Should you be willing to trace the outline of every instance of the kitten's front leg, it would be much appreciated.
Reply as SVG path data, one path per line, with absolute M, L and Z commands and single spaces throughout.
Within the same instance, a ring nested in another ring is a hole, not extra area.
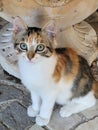
M 36 94 L 38 93 L 36 93 L 32 91 L 31 90 L 31 95 L 32 105 L 28 107 L 27 112 L 28 116 L 32 117 L 36 117 L 38 114 L 40 109 L 41 101 L 40 97 Z
M 36 117 L 36 123 L 41 126 L 47 125 L 49 123 L 50 119 L 53 109 L 55 103 L 55 99 L 53 98 L 49 98 L 51 97 L 47 98 L 49 97 L 45 98 L 42 100 L 42 105 L 41 106 L 39 115 Z

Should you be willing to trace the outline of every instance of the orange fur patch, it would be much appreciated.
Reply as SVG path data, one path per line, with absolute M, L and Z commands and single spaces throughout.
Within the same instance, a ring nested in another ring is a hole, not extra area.
M 95 97 L 98 98 L 98 82 L 94 82 L 93 85 L 93 89 Z
M 75 78 L 78 72 L 79 66 L 78 60 L 78 56 L 77 56 L 76 52 L 69 48 L 64 52 L 66 53 L 62 54 L 58 54 L 57 57 L 57 62 L 53 75 L 54 80 L 55 78 L 55 82 L 60 82 L 58 81 L 62 78 L 60 77 L 64 77 L 64 79 L 68 82 L 69 82 Z M 66 55 L 68 55 L 72 63 L 72 67 L 70 68 L 68 68 L 68 60 L 67 62 L 68 58 L 67 60 Z M 67 71 L 67 68 L 70 69 L 70 72 L 68 69 L 68 73 Z

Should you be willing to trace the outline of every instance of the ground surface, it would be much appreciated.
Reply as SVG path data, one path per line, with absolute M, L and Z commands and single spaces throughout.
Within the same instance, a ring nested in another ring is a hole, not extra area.
M 61 118 L 59 115 L 59 107 L 55 107 L 50 123 L 45 127 L 40 127 L 35 124 L 35 119 L 33 118 L 29 118 L 27 115 L 26 111 L 27 107 L 31 104 L 30 95 L 29 93 L 20 82 L 20 81 L 7 74 L 3 71 L 2 67 L 0 65 L 0 130 L 84 130 L 82 129 L 89 130 L 98 130 L 98 103 L 93 107 L 81 113 L 70 116 L 72 117 L 66 118 Z M 0 29 L 2 29 L 8 23 L 2 19 L 0 19 Z

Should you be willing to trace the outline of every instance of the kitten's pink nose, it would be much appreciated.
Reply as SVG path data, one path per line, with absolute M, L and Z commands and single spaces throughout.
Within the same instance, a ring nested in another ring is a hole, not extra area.
M 28 59 L 31 61 L 31 60 L 34 56 L 34 53 L 31 51 L 30 50 L 27 54 Z

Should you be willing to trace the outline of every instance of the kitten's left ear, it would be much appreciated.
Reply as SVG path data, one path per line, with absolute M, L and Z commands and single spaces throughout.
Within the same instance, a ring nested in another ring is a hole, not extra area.
M 45 25 L 42 29 L 46 34 L 49 39 L 50 39 L 52 47 L 55 48 L 56 48 L 57 44 L 56 39 L 57 30 L 56 25 L 54 21 L 50 21 L 49 23 Z
M 57 29 L 56 31 L 56 26 L 54 22 L 55 21 L 50 21 L 49 23 L 45 25 L 42 29 L 47 35 L 50 39 L 51 41 L 55 36 L 56 38 Z
M 23 19 L 18 16 L 14 19 L 13 24 L 13 32 L 16 34 L 20 33 L 19 32 L 27 30 L 28 27 L 27 26 L 23 20 Z

